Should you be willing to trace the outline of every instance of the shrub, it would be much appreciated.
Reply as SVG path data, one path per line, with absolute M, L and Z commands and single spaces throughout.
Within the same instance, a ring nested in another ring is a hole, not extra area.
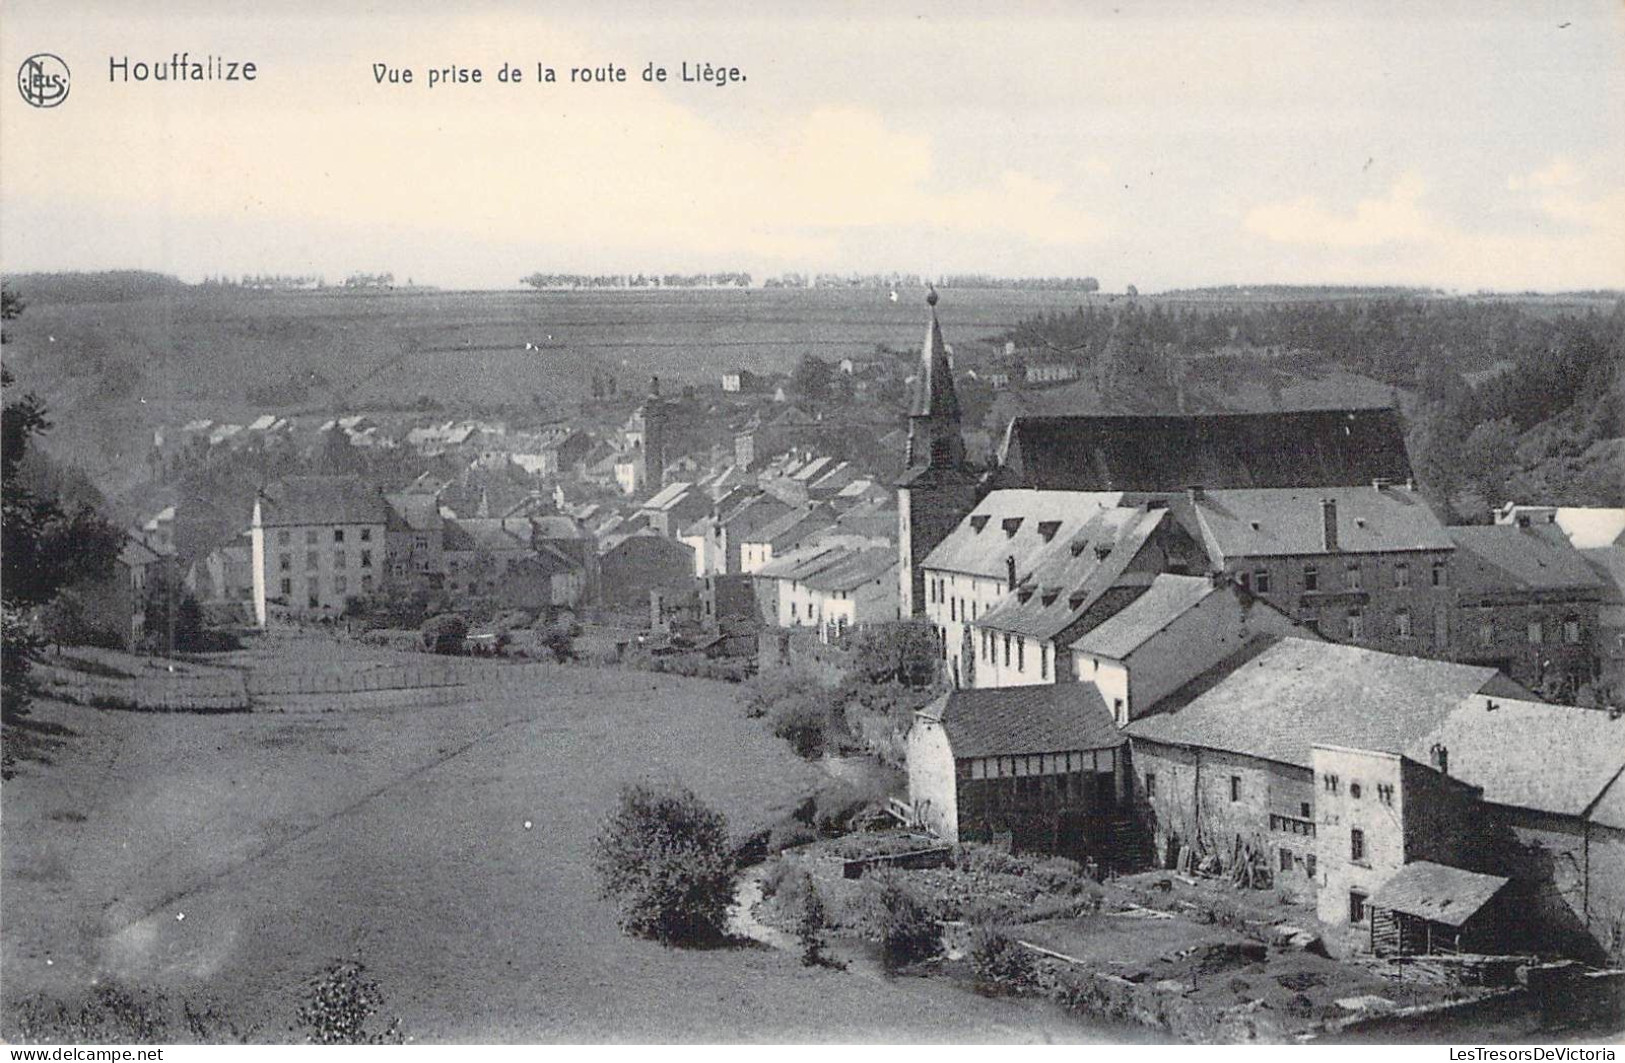
M 297 1011 L 297 1019 L 308 1043 L 327 1045 L 377 1045 L 402 1043 L 399 1018 L 393 1018 L 380 1030 L 368 1030 L 368 1021 L 383 1005 L 383 995 L 378 983 L 367 975 L 365 966 L 356 959 L 333 962 L 308 982 L 306 994 Z
M 574 641 L 567 627 L 556 624 L 551 624 L 537 634 L 536 643 L 551 654 L 555 662 L 564 663 L 575 659 Z
M 827 913 L 817 887 L 808 874 L 802 872 L 800 913 L 797 923 L 797 937 L 802 949 L 802 963 L 806 966 L 821 966 L 827 963 L 824 948 L 823 934 L 828 924 Z
M 1021 990 L 1031 987 L 1036 982 L 1036 969 L 1030 952 L 997 927 L 982 925 L 973 929 L 969 956 L 971 965 L 977 979 L 984 987 L 1008 990 Z
M 617 809 L 608 817 L 595 842 L 594 861 L 602 896 L 619 904 L 619 925 L 629 935 L 652 938 L 668 945 L 693 945 L 721 939 L 737 873 L 723 815 L 705 806 L 692 791 L 682 787 L 663 791 L 640 785 L 623 787 Z
M 884 868 L 865 876 L 861 901 L 866 921 L 880 937 L 885 965 L 896 968 L 933 956 L 940 949 L 941 932 L 934 915 L 923 900 L 897 872 Z
M 433 617 L 423 623 L 421 633 L 424 649 L 435 653 L 450 654 L 460 653 L 469 629 L 467 621 L 461 616 L 451 613 L 444 613 Z

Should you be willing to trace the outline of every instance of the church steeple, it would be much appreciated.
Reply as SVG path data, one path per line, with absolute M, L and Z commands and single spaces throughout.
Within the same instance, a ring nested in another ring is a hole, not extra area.
M 964 463 L 964 446 L 960 435 L 961 412 L 949 356 L 936 311 L 939 297 L 933 286 L 926 296 L 929 320 L 911 400 L 907 463 L 909 467 L 956 467 Z

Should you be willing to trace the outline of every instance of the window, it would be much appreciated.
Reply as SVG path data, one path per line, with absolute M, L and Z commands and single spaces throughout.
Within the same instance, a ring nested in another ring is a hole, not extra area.
M 307 529 L 305 536 L 305 543 L 308 545 L 316 545 L 318 541 L 318 532 L 314 529 Z
M 292 567 L 292 555 L 289 553 L 284 553 L 279 556 L 279 571 L 291 571 Z
M 429 547 L 429 540 L 427 535 L 414 535 L 413 550 L 427 550 Z
M 1398 638 L 1407 639 L 1412 637 L 1412 621 L 1410 612 L 1406 609 L 1401 609 L 1395 613 L 1395 633 Z
M 345 532 L 343 528 L 335 528 L 333 532 L 333 542 L 337 544 L 345 542 Z
M 1229 786 L 1230 802 L 1236 802 L 1240 800 L 1241 790 L 1241 777 L 1236 775 L 1231 775 L 1229 779 Z
M 1365 836 L 1363 830 L 1358 828 L 1352 828 L 1350 832 L 1350 859 L 1356 863 L 1363 863 L 1366 859 L 1366 853 Z
M 1358 562 L 1352 562 L 1347 565 L 1345 575 L 1345 587 L 1349 590 L 1360 590 L 1362 586 L 1361 571 Z
M 1382 804 L 1391 806 L 1393 802 L 1394 788 L 1392 784 L 1378 783 L 1377 790 L 1379 800 Z
M 1293 854 L 1290 850 L 1283 848 L 1279 850 L 1279 868 L 1281 872 L 1287 872 L 1291 871 L 1294 863 Z
M 1409 567 L 1407 563 L 1400 563 L 1395 566 L 1394 573 L 1394 586 L 1397 588 L 1408 588 L 1410 584 Z
M 1358 890 L 1351 890 L 1349 894 L 1349 918 L 1351 923 L 1364 923 L 1366 916 L 1366 904 L 1368 895 Z
M 1257 593 L 1261 595 L 1270 593 L 1270 572 L 1266 569 L 1257 569 L 1254 574 L 1254 585 Z
M 306 564 L 305 566 L 307 570 L 314 570 L 319 568 L 319 553 L 315 551 L 308 551 L 305 558 Z
M 1544 629 L 1542 620 L 1538 618 L 1528 620 L 1527 629 L 1527 639 L 1530 645 L 1539 645 L 1543 643 L 1544 639 Z
M 1127 715 L 1124 706 L 1124 700 L 1121 698 L 1115 698 L 1113 708 L 1114 717 L 1118 722 L 1120 726 L 1128 722 Z
M 1007 632 L 1003 636 L 1003 650 L 1004 664 L 1007 668 L 1011 662 L 1011 637 Z
M 1024 671 L 1024 660 L 1025 638 L 1018 635 L 1016 642 L 1017 656 L 1017 671 Z
M 284 578 L 280 582 L 280 592 L 284 599 L 292 595 L 292 580 Z
M 1339 792 L 1339 776 L 1335 774 L 1327 774 L 1323 776 L 1323 787 L 1327 793 L 1336 794 Z
M 1305 874 L 1310 880 L 1314 880 L 1316 872 L 1317 857 L 1313 854 L 1308 854 L 1305 858 Z
M 369 549 L 364 549 L 360 551 L 360 568 L 368 568 L 372 567 L 372 551 Z
M 1478 629 L 1478 637 L 1480 645 L 1485 646 L 1493 645 L 1495 638 L 1494 610 L 1487 608 L 1481 612 Z
M 370 542 L 372 538 L 372 528 L 363 527 L 360 532 L 360 540 L 363 542 Z
M 1362 610 L 1357 607 L 1351 607 L 1347 613 L 1348 633 L 1349 638 L 1356 640 L 1362 638 L 1364 633 L 1363 616 Z
M 291 535 L 290 531 L 286 529 L 278 530 L 276 540 L 279 545 L 289 545 L 291 541 Z
M 1436 561 L 1432 564 L 1431 571 L 1432 586 L 1437 587 L 1442 587 L 1446 586 L 1446 568 L 1444 562 Z
M 317 592 L 313 591 L 308 596 L 308 607 L 312 609 L 319 608 L 320 604 L 319 596 Z
M 791 604 L 791 615 L 793 619 L 799 619 L 799 603 L 792 601 Z
M 1048 679 L 1049 675 L 1049 646 L 1046 644 L 1040 644 L 1040 679 Z
M 347 555 L 345 550 L 336 550 L 334 553 L 334 568 L 347 568 Z
M 1317 634 L 1321 634 L 1321 619 L 1317 610 L 1307 610 L 1302 616 L 1302 622 L 1307 628 Z
M 1362 795 L 1362 785 L 1358 782 L 1351 782 L 1349 789 L 1350 799 L 1359 800 Z
M 1569 645 L 1578 645 L 1581 640 L 1581 626 L 1578 617 L 1570 616 L 1563 621 L 1563 641 Z
M 343 595 L 347 593 L 347 577 L 342 575 L 334 576 L 334 591 L 336 595 Z
M 1303 577 L 1304 591 L 1309 592 L 1318 590 L 1318 570 L 1316 566 L 1312 564 L 1305 564 L 1303 571 Z
M 957 599 L 950 599 L 950 619 L 956 621 L 958 620 Z
M 1144 786 L 1146 797 L 1151 798 L 1156 796 L 1156 786 L 1157 778 L 1155 773 L 1147 772 L 1144 777 Z
M 1300 818 L 1305 819 L 1312 819 L 1312 810 L 1310 802 L 1302 802 L 1300 805 Z

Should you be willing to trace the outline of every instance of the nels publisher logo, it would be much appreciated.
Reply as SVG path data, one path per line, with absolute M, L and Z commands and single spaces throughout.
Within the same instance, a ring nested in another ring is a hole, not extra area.
M 40 108 L 52 108 L 64 102 L 69 93 L 71 77 L 67 64 L 59 57 L 49 53 L 39 53 L 26 59 L 18 70 L 18 88 L 24 100 L 32 106 Z

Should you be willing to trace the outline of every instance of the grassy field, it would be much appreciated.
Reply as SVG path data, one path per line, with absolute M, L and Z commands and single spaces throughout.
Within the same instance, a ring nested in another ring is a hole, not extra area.
M 74 732 L 51 751 L 51 764 L 29 764 L 3 789 L 3 1023 L 0 1034 L 15 1037 L 18 1001 L 37 993 L 70 1001 L 109 979 L 182 997 L 213 996 L 239 1024 L 260 1023 L 264 1040 L 288 1039 L 301 982 L 332 958 L 361 954 L 411 1039 L 434 1041 L 626 1040 L 1100 1040 L 1100 1034 L 1045 1006 L 983 999 L 940 982 L 804 969 L 792 955 L 755 948 L 676 952 L 620 936 L 610 907 L 596 899 L 588 861 L 589 841 L 623 781 L 680 779 L 727 813 L 737 833 L 765 823 L 820 774 L 739 712 L 732 687 L 703 681 L 583 668 L 537 696 L 437 707 L 310 715 L 150 715 L 45 704 L 35 715 Z

